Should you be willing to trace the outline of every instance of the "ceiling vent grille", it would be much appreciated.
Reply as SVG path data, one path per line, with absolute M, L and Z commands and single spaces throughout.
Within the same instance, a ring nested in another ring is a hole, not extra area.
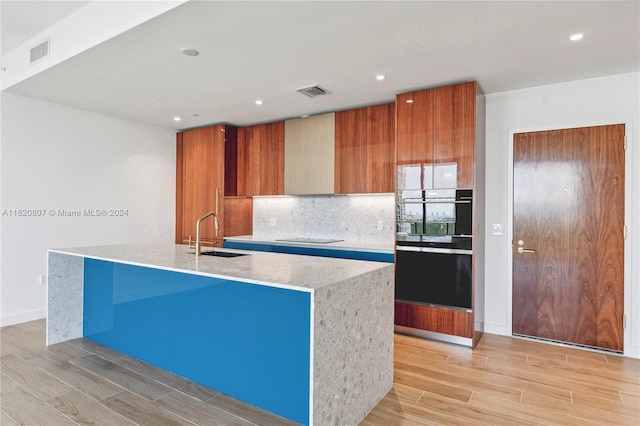
M 312 98 L 318 96 L 330 94 L 331 92 L 328 91 L 316 85 L 315 86 L 305 87 L 306 88 L 297 89 L 296 91 L 305 95 Z
M 49 41 L 48 39 L 43 42 L 30 49 L 30 64 L 33 64 L 49 56 Z

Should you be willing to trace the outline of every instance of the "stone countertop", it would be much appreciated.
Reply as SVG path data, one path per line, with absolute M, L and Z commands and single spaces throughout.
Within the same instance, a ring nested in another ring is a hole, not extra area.
M 224 251 L 248 253 L 251 255 L 229 258 L 206 256 L 195 257 L 194 250 L 185 245 L 165 244 L 128 244 L 124 245 L 114 245 L 53 249 L 48 251 L 95 259 L 213 277 L 270 286 L 311 292 L 315 290 L 350 278 L 382 268 L 393 268 L 390 264 L 377 262 L 251 251 L 226 249 L 216 249 Z M 205 247 L 203 252 L 214 249 Z
M 258 237 L 251 235 L 233 236 L 223 238 L 228 241 L 234 241 L 261 244 L 267 244 L 284 246 L 307 247 L 341 250 L 349 250 L 385 253 L 394 254 L 394 241 L 387 243 L 347 240 L 329 243 L 317 243 L 301 242 L 283 241 L 279 239 L 296 238 L 284 236 L 276 239 L 268 237 Z

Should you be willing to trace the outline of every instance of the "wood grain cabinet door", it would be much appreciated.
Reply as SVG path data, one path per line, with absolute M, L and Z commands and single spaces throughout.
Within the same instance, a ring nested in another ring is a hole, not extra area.
M 433 119 L 434 102 L 432 89 L 418 91 L 400 94 L 396 96 L 396 143 L 397 157 L 396 190 L 411 189 L 433 189 L 434 136 Z M 415 176 L 409 180 L 407 176 Z
M 245 127 L 238 129 L 238 195 L 246 196 L 263 195 L 280 195 L 284 193 L 284 121 Z
M 259 195 L 282 195 L 284 192 L 284 120 L 272 123 L 266 124 L 260 126 L 260 185 Z
M 178 138 L 178 168 L 179 172 L 177 190 L 177 225 L 176 239 L 178 244 L 185 244 L 190 236 L 195 244 L 197 218 L 206 213 L 218 209 L 219 223 L 223 225 L 223 204 L 225 144 L 224 126 L 212 126 L 203 128 L 184 131 Z M 213 245 L 215 240 L 221 240 L 223 232 L 222 228 L 216 233 L 213 219 L 209 218 L 201 225 L 201 241 L 209 245 Z
M 475 188 L 475 141 L 476 123 L 475 119 L 476 85 L 475 81 L 455 85 L 440 87 L 433 89 L 434 103 L 434 157 L 433 188 Z
M 433 140 L 434 136 L 433 121 L 433 90 L 423 90 L 419 91 L 400 94 L 396 95 L 397 158 L 397 165 L 408 165 L 417 164 L 431 166 L 433 162 Z
M 469 82 L 396 95 L 397 160 L 398 172 L 402 176 L 402 168 L 420 168 L 422 176 L 421 180 L 423 189 L 442 188 L 474 188 L 475 182 L 476 82 Z
M 395 125 L 395 107 L 394 103 L 390 103 L 367 108 L 366 132 L 367 136 L 366 152 L 367 164 L 366 192 L 373 193 L 386 193 L 395 191 L 395 145 L 394 141 Z
M 335 162 L 334 191 L 339 194 L 393 192 L 395 187 L 394 158 L 394 103 L 335 112 Z
M 366 192 L 367 168 L 367 123 L 367 108 L 335 112 L 335 161 L 334 192 L 338 194 L 345 194 Z
M 253 199 L 250 197 L 228 197 L 230 198 L 225 198 L 224 203 L 225 236 L 229 236 L 252 235 L 253 210 Z

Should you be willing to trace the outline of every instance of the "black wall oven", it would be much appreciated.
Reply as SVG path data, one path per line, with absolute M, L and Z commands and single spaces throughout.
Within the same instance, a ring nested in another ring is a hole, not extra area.
M 406 303 L 429 305 L 471 311 L 472 307 L 472 250 L 464 248 L 450 248 L 456 246 L 470 246 L 471 239 L 460 244 L 451 244 L 447 247 L 440 242 L 427 241 L 423 238 L 421 242 L 426 245 L 412 244 L 411 240 L 398 240 L 396 248 L 396 301 Z
M 471 312 L 472 305 L 472 189 L 462 190 L 441 190 L 401 191 L 398 195 L 398 224 L 396 242 L 396 302 L 442 307 Z

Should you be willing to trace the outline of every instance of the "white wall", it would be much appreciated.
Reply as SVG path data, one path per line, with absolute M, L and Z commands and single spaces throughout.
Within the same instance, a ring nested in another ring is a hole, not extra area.
M 515 131 L 531 131 L 619 123 L 625 123 L 628 142 L 626 157 L 626 221 L 629 235 L 625 243 L 625 312 L 627 316 L 627 328 L 625 332 L 625 355 L 640 358 L 640 231 L 640 156 L 639 135 L 640 97 L 639 72 L 487 95 L 486 218 L 485 329 L 489 333 L 511 335 L 511 258 L 512 217 L 512 136 Z M 505 224 L 505 235 L 491 235 L 491 224 Z
M 44 317 L 46 313 L 46 286 L 39 284 L 39 275 L 47 273 L 47 248 L 136 242 L 173 241 L 175 217 L 175 131 L 147 125 L 3 92 L 1 96 L 1 155 L 0 159 L 1 185 L 1 243 L 0 324 L 5 325 Z M 127 217 L 61 216 L 61 209 L 71 210 L 126 209 Z M 42 210 L 45 215 L 34 217 L 15 217 L 18 209 Z

